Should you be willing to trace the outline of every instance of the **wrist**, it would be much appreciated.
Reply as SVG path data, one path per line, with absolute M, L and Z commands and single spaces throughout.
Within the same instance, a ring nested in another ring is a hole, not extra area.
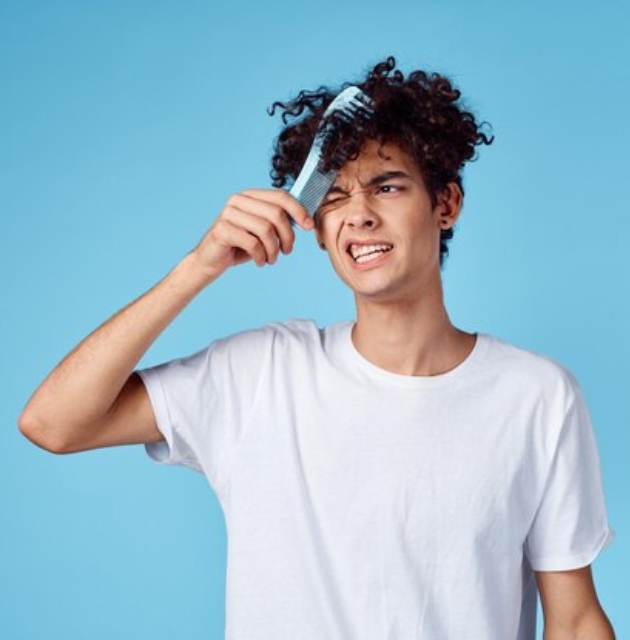
M 198 254 L 193 250 L 182 259 L 175 269 L 189 284 L 199 291 L 203 289 L 221 275 L 222 271 L 219 269 L 209 267 L 200 260 Z

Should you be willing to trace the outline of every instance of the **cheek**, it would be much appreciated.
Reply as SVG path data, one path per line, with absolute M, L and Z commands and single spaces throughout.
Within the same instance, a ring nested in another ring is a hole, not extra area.
M 332 246 L 335 244 L 339 226 L 331 217 L 329 213 L 324 215 L 318 214 L 315 224 L 315 231 L 318 244 L 324 243 L 327 247 Z
M 408 250 L 420 261 L 424 264 L 434 262 L 439 256 L 441 231 L 438 225 L 431 219 L 426 219 L 414 228 L 412 232 L 415 239 L 408 244 Z

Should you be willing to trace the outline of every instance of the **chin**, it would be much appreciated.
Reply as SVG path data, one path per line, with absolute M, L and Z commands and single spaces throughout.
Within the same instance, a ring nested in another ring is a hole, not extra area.
M 370 287 L 354 287 L 350 286 L 356 299 L 361 299 L 367 302 L 378 303 L 391 303 L 402 302 L 403 295 L 400 291 L 390 287 L 380 287 L 376 286 Z

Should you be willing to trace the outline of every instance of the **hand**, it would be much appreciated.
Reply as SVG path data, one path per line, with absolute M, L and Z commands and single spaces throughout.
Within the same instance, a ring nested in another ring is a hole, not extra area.
M 216 277 L 230 267 L 253 260 L 259 266 L 276 263 L 279 252 L 286 254 L 291 252 L 295 239 L 295 234 L 290 221 L 294 221 L 304 230 L 312 230 L 315 224 L 305 208 L 285 190 L 277 189 L 251 189 L 232 195 L 219 215 L 194 251 L 203 269 Z

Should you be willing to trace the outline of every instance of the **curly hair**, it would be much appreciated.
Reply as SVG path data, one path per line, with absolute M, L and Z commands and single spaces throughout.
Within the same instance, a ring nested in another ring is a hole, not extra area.
M 425 181 L 433 207 L 437 204 L 438 196 L 450 182 L 455 182 L 464 194 L 461 173 L 466 162 L 476 160 L 476 145 L 490 145 L 494 139 L 482 131 L 487 122 L 477 123 L 473 114 L 462 105 L 460 92 L 446 76 L 417 69 L 406 76 L 396 67 L 396 59 L 392 56 L 375 65 L 362 81 L 343 84 L 337 91 L 323 86 L 314 91 L 301 91 L 296 98 L 287 102 L 274 102 L 268 110 L 271 116 L 280 108 L 284 128 L 276 139 L 272 159 L 271 177 L 274 187 L 283 187 L 294 182 L 306 158 L 316 133 L 326 126 L 327 132 L 322 150 L 323 170 L 338 169 L 346 162 L 357 158 L 367 140 L 376 140 L 381 146 L 388 143 L 396 144 L 415 161 Z M 357 117 L 351 121 L 339 117 L 335 111 L 324 120 L 323 115 L 327 107 L 340 91 L 354 84 L 371 98 L 372 113 L 370 117 Z M 440 231 L 440 265 L 444 262 L 453 233 L 453 228 Z

